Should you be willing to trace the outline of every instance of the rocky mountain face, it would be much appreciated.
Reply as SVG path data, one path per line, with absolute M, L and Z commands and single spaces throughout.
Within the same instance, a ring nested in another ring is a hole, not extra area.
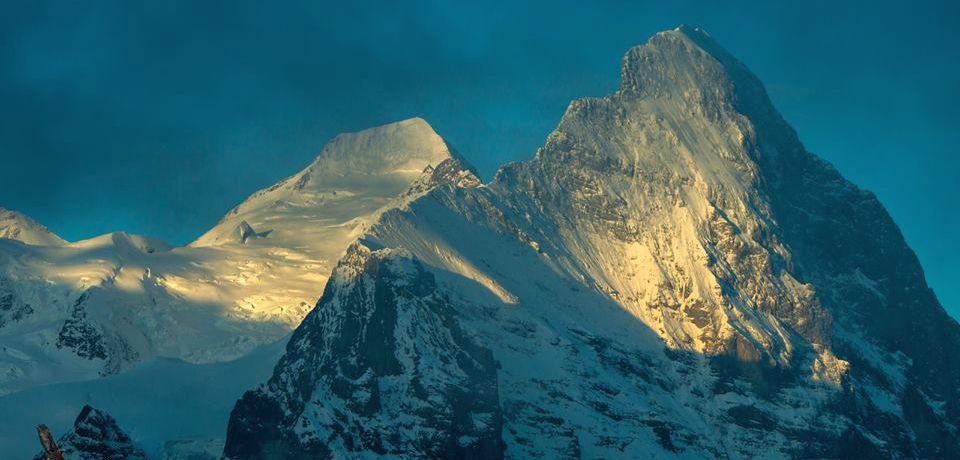
M 374 251 L 359 245 L 352 247 L 333 273 L 332 283 L 338 287 L 326 290 L 318 308 L 290 339 L 293 344 L 277 366 L 299 371 L 278 374 L 268 388 L 246 394 L 233 415 L 238 422 L 229 425 L 227 455 L 261 458 L 328 457 L 351 451 L 365 451 L 377 455 L 400 455 L 416 453 L 432 458 L 488 458 L 500 455 L 502 415 L 498 402 L 496 364 L 490 351 L 459 329 L 448 300 L 437 288 L 435 277 L 407 255 L 390 250 Z M 322 395 L 324 400 L 315 405 L 311 398 Z
M 301 322 L 321 292 L 330 271 L 349 245 L 384 211 L 402 205 L 442 183 L 479 184 L 472 172 L 423 119 L 412 119 L 340 136 L 331 141 L 305 170 L 273 186 L 258 192 L 229 212 L 220 223 L 188 247 L 173 248 L 159 240 L 120 232 L 68 244 L 21 214 L 4 211 L 0 214 L 0 395 L 43 384 L 84 379 L 121 372 L 154 357 L 173 357 L 199 364 L 237 359 L 256 347 L 284 338 Z
M 295 332 L 270 381 L 243 396 L 232 412 L 224 455 L 230 459 L 375 457 L 420 458 L 956 458 L 960 404 L 960 326 L 947 315 L 925 283 L 922 267 L 875 196 L 852 185 L 827 163 L 808 152 L 774 108 L 757 78 L 700 30 L 681 28 L 658 34 L 623 57 L 621 89 L 606 98 L 575 100 L 533 160 L 504 166 L 490 184 L 438 185 L 402 206 L 383 212 L 336 266 L 321 299 Z
M 60 448 L 64 459 L 73 460 L 146 460 L 147 458 L 143 451 L 136 446 L 134 442 L 118 425 L 115 419 L 108 414 L 85 404 L 77 417 L 72 430 L 59 438 L 56 445 Z M 46 454 L 42 453 L 33 458 L 37 460 L 46 460 Z

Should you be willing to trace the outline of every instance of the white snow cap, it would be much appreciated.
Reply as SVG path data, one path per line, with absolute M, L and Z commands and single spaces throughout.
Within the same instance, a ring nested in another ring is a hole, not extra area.
M 39 246 L 61 246 L 67 242 L 42 225 L 23 214 L 18 212 L 0 207 L 0 238 L 4 238 L 16 240 L 30 245 Z
M 322 173 L 328 175 L 368 175 L 410 171 L 419 174 L 427 164 L 435 165 L 452 156 L 446 143 L 423 118 L 416 117 L 352 133 L 345 133 L 337 136 L 328 143 L 308 169 L 314 173 Z
M 445 160 L 452 158 L 460 159 L 423 118 L 411 118 L 357 132 L 340 134 L 327 143 L 315 159 L 302 171 L 270 187 L 256 192 L 232 210 L 213 228 L 194 242 L 192 246 L 207 246 L 239 241 L 233 234 L 242 219 L 259 232 L 277 229 L 282 230 L 270 237 L 282 237 L 291 233 L 283 231 L 286 226 L 296 227 L 299 235 L 307 222 L 303 216 L 320 216 L 343 224 L 361 216 L 370 214 L 407 190 L 426 168 L 437 166 Z M 355 200 L 348 206 L 338 206 L 344 199 Z

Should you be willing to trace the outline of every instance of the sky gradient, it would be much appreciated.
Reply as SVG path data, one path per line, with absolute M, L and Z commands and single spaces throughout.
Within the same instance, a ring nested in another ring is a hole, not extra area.
M 489 179 L 501 163 L 530 158 L 574 98 L 608 94 L 618 86 L 620 56 L 658 31 L 684 24 L 702 27 L 764 80 L 775 103 L 809 149 L 833 163 L 849 180 L 878 194 L 918 254 L 943 305 L 960 318 L 960 248 L 960 189 L 954 136 L 960 131 L 960 9 L 955 2 L 568 2 L 467 4 L 463 2 L 286 2 L 281 10 L 259 2 L 211 1 L 4 2 L 0 14 L 0 206 L 24 212 L 70 241 L 118 230 L 147 234 L 181 245 L 195 239 L 247 195 L 305 167 L 332 135 L 421 115 Z

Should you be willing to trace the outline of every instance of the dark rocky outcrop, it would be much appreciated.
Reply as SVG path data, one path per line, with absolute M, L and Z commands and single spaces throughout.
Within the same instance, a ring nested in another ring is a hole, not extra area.
M 63 455 L 64 459 L 71 460 L 146 460 L 146 455 L 118 425 L 115 419 L 105 412 L 85 404 L 78 415 L 71 430 L 59 438 L 57 444 Z M 41 452 L 33 460 L 44 460 L 47 456 Z

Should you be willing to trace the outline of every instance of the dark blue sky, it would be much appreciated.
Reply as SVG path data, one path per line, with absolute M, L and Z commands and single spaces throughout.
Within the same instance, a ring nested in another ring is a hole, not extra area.
M 193 239 L 249 194 L 304 167 L 331 136 L 416 115 L 424 117 L 489 178 L 502 162 L 531 157 L 573 98 L 608 94 L 616 88 L 621 54 L 656 32 L 682 23 L 702 27 L 761 76 L 779 108 L 810 149 L 834 163 L 849 179 L 876 193 L 891 212 L 925 265 L 928 278 L 947 308 L 960 317 L 960 226 L 955 135 L 960 131 L 960 14 L 957 2 L 750 2 L 724 1 L 486 3 L 469 5 L 464 2 L 283 2 L 284 8 L 268 7 L 264 2 L 208 1 L 3 2 L 0 6 L 0 206 L 24 211 L 71 241 L 118 229 L 157 236 L 181 245 Z

